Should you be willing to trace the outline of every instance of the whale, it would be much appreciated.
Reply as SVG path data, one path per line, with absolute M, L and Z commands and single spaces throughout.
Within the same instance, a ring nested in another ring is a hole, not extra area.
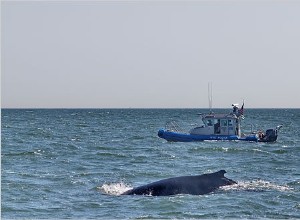
M 229 179 L 223 175 L 227 172 L 224 170 L 220 170 L 220 171 L 212 173 L 205 174 L 193 176 L 184 176 L 169 178 L 154 182 L 134 188 L 123 193 L 120 195 L 141 195 L 162 196 L 169 196 L 179 194 L 204 195 L 212 192 L 222 186 L 237 184 L 234 180 Z

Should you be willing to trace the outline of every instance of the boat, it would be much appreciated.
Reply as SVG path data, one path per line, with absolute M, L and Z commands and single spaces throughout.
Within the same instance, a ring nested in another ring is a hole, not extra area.
M 241 131 L 241 123 L 244 118 L 244 102 L 242 106 L 239 110 L 238 104 L 232 104 L 233 110 L 226 114 L 216 114 L 211 111 L 206 114 L 200 114 L 202 124 L 195 127 L 186 132 L 175 122 L 173 121 L 167 123 L 166 126 L 158 131 L 158 136 L 168 141 L 175 142 L 184 142 L 205 141 L 209 140 L 211 141 L 215 141 L 219 140 L 224 141 L 241 141 L 264 142 L 274 142 L 277 140 L 278 132 L 282 125 L 279 125 L 274 128 L 268 129 L 265 132 L 260 130 L 254 131 L 250 131 L 247 135 Z

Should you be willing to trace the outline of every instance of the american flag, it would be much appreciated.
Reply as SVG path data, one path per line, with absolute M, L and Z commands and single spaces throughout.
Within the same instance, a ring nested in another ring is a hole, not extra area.
M 238 111 L 239 115 L 243 115 L 244 113 L 244 101 L 242 106 Z

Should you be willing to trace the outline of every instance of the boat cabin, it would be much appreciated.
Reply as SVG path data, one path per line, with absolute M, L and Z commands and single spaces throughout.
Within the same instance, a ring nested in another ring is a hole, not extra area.
M 240 119 L 236 116 L 237 115 L 232 113 L 230 114 L 212 114 L 202 115 L 202 119 L 203 125 L 197 127 L 190 130 L 190 134 L 203 135 L 235 135 L 239 136 L 241 135 L 240 126 Z

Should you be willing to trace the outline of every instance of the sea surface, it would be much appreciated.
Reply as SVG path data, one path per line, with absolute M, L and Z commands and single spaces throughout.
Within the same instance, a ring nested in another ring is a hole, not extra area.
M 207 109 L 1 109 L 1 219 L 161 219 L 235 218 L 249 219 L 264 218 L 277 219 L 300 218 L 300 109 L 245 109 L 244 129 L 249 129 L 251 124 L 258 129 L 266 129 L 282 125 L 277 142 L 273 143 L 240 142 L 232 141 L 209 141 L 188 143 L 168 142 L 158 137 L 157 132 L 167 121 L 176 120 L 183 128 L 188 129 L 200 121 L 197 113 L 207 112 Z M 238 182 L 237 185 L 223 187 L 212 193 L 205 195 L 181 195 L 157 197 L 153 196 L 120 196 L 121 193 L 131 188 L 166 178 L 187 175 L 196 175 L 222 170 L 227 170 L 225 176 Z M 229 112 L 231 109 L 216 109 L 215 112 Z

